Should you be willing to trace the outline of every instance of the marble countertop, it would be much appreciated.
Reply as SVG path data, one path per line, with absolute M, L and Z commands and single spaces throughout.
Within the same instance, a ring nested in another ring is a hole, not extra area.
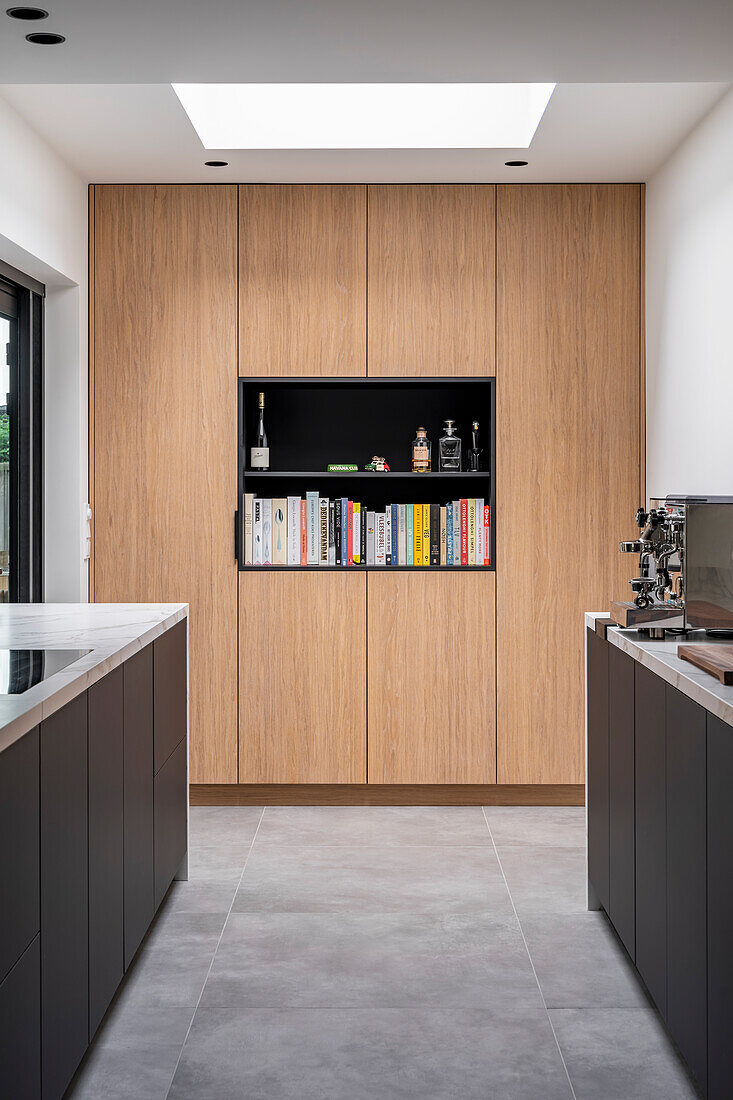
M 152 641 L 188 616 L 188 604 L 8 604 L 0 606 L 0 649 L 89 649 L 89 653 L 20 695 L 0 695 L 0 752 Z
M 683 637 L 667 636 L 662 639 L 651 639 L 635 630 L 609 626 L 606 639 L 613 644 L 729 725 L 733 726 L 733 686 L 725 686 L 714 677 L 676 656 L 679 644 L 691 645 L 696 643 L 711 645 L 732 643 L 707 637 L 704 631 L 692 631 Z M 608 618 L 608 613 L 594 612 L 585 614 L 585 625 L 593 629 L 597 618 Z

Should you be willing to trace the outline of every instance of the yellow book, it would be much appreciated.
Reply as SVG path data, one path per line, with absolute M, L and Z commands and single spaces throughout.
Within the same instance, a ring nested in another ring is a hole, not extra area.
M 431 540 L 430 529 L 430 505 L 425 503 L 422 507 L 422 563 L 425 567 L 430 565 L 430 544 Z
M 468 544 L 468 565 L 472 566 L 476 565 L 476 498 L 468 498 L 468 520 L 467 524 Z
M 416 503 L 413 507 L 414 511 L 413 525 L 414 529 L 414 566 L 422 565 L 422 542 L 423 534 L 422 505 Z
M 446 507 L 441 505 L 440 512 L 440 565 L 444 567 L 447 563 L 447 528 Z

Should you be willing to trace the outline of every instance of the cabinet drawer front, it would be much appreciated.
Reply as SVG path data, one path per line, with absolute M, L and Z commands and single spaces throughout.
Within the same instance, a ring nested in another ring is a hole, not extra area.
M 39 1100 L 41 1093 L 40 953 L 40 937 L 38 934 L 0 984 L 0 1096 L 9 1100 Z
M 592 630 L 587 629 L 588 714 L 588 746 L 587 802 L 588 810 L 588 873 L 601 905 L 607 912 L 609 907 L 609 746 L 608 707 L 609 643 Z
M 153 830 L 153 646 L 149 645 L 125 663 L 124 668 L 124 934 L 125 970 L 129 966 L 154 915 Z
M 36 727 L 3 752 L 0 768 L 0 880 L 4 900 L 0 906 L 0 982 L 5 977 L 38 932 L 40 925 L 39 834 L 39 733 Z
M 180 744 L 155 777 L 154 782 L 154 848 L 155 908 L 160 905 L 185 855 L 187 846 L 187 746 L 185 741 Z
M 610 843 L 609 874 L 609 915 L 620 937 L 631 957 L 635 958 L 635 847 L 634 824 L 634 660 L 613 645 L 609 649 L 609 829 Z

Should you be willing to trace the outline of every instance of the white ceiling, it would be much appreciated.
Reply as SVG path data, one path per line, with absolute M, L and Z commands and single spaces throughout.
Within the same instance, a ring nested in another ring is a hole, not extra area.
M 217 157 L 215 152 L 205 151 L 170 84 L 77 84 L 0 84 L 0 93 L 87 181 L 104 182 L 299 181 L 303 182 L 456 181 L 639 181 L 648 179 L 698 121 L 728 89 L 728 84 L 565 84 L 557 87 L 529 150 L 476 150 L 238 151 L 221 153 L 230 166 L 223 169 L 205 168 L 203 161 Z M 503 166 L 506 159 L 528 159 L 528 168 L 512 169 Z
M 51 17 L 33 26 L 0 16 L 0 72 L 7 83 L 167 83 L 173 81 L 551 81 L 564 82 L 733 81 L 733 3 L 729 0 L 38 0 Z M 59 47 L 32 46 L 24 40 L 29 29 L 61 32 L 68 40 Z

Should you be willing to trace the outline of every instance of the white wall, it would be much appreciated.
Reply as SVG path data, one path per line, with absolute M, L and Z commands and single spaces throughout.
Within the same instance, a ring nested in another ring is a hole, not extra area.
M 44 497 L 45 600 L 74 602 L 88 599 L 87 567 L 83 560 L 82 512 L 87 496 L 87 184 L 44 142 L 6 102 L 0 98 L 0 259 L 47 284 L 44 395 L 45 415 L 44 448 Z
M 647 184 L 646 231 L 647 397 L 647 495 L 660 497 L 669 493 L 733 494 L 733 92 L 727 93 Z

